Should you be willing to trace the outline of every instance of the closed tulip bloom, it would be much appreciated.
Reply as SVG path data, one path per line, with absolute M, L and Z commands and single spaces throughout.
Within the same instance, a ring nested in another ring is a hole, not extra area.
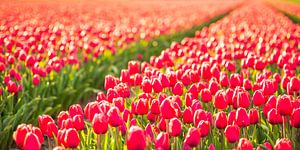
M 221 73 L 220 78 L 220 85 L 223 87 L 228 87 L 229 85 L 229 81 L 227 73 Z
M 160 114 L 160 102 L 156 99 L 155 99 L 151 101 L 150 112 L 153 114 Z
M 225 96 L 222 90 L 219 90 L 216 94 L 215 96 L 214 105 L 217 109 L 223 110 L 227 108 L 228 104 L 226 100 Z
M 253 108 L 249 110 L 250 124 L 254 124 L 258 123 L 259 119 L 259 114 L 257 110 L 258 109 Z
M 189 127 L 188 133 L 187 133 L 185 138 L 184 143 L 191 147 L 197 147 L 199 145 L 201 138 L 201 134 L 199 130 L 200 129 L 194 128 L 196 127 L 191 127 L 190 129 Z
M 75 127 L 74 126 L 72 118 L 68 118 L 64 120 L 63 119 L 62 126 L 61 128 L 63 129 L 67 129 Z
M 238 105 L 239 107 L 248 108 L 250 105 L 250 96 L 248 92 L 246 91 L 242 91 L 244 92 L 239 92 L 238 95 L 237 100 L 238 98 Z
M 236 113 L 236 119 L 237 125 L 241 127 L 245 127 L 250 125 L 250 119 L 245 108 L 238 108 L 237 112 Z
M 233 88 L 234 88 L 238 86 L 242 86 L 243 82 L 241 75 L 240 75 L 236 73 L 232 74 L 230 76 L 230 87 Z
M 218 84 L 216 80 L 212 80 L 215 78 L 211 78 L 213 79 L 209 82 L 209 86 L 208 89 L 209 89 L 211 94 L 213 95 L 216 94 L 219 89 Z
M 151 81 L 148 79 L 143 79 L 142 84 L 141 82 L 141 87 L 143 91 L 143 92 L 147 93 L 151 93 L 152 92 L 152 88 Z
M 260 90 L 258 90 L 254 92 L 252 100 L 254 105 L 256 106 L 260 106 L 264 104 L 265 102 L 265 98 L 262 91 Z
M 228 125 L 231 125 L 236 122 L 236 112 L 237 111 L 233 110 L 228 114 Z
M 146 139 L 144 131 L 139 127 L 137 126 L 131 126 L 129 130 L 128 137 L 127 135 L 126 141 L 127 149 L 130 150 L 142 150 L 146 149 Z
M 18 147 L 23 148 L 24 140 L 26 136 L 26 134 L 30 131 L 29 127 L 25 124 L 22 124 L 18 125 L 18 126 L 16 130 L 13 134 L 13 138 L 16 143 L 18 146 Z
M 98 134 L 105 134 L 107 132 L 108 128 L 108 120 L 106 116 L 102 113 L 97 113 L 94 117 L 94 118 L 92 122 L 92 127 L 95 133 Z
M 202 89 L 200 93 L 201 98 L 204 103 L 210 102 L 212 100 L 212 96 L 210 92 L 210 90 L 206 89 Z
M 262 145 L 268 150 L 273 150 L 273 146 L 268 142 L 266 142 Z M 266 150 L 260 146 L 258 146 L 256 150 Z
M 171 100 L 166 99 L 161 103 L 160 108 L 160 109 L 164 111 L 161 112 L 163 118 L 168 119 L 170 119 L 176 117 L 178 115 L 178 111 L 175 107 L 176 102 L 175 104 L 175 102 L 171 102 Z
M 140 62 L 138 61 L 129 61 L 128 64 L 128 70 L 130 75 L 132 75 L 140 72 Z
M 287 95 L 282 95 L 284 96 L 280 96 L 277 101 L 276 106 L 276 107 L 280 114 L 285 116 L 286 115 L 290 115 L 292 113 L 292 109 L 291 98 Z
M 38 85 L 40 84 L 40 76 L 37 74 L 36 73 L 33 77 L 32 81 L 33 85 L 37 86 Z
M 181 121 L 177 118 L 172 118 L 169 123 L 169 134 L 174 137 L 178 136 L 180 135 L 182 130 L 182 126 Z
M 39 140 L 37 135 L 32 132 L 28 132 L 26 135 L 24 142 L 24 148 L 22 149 L 27 150 L 40 150 L 41 146 L 41 144 Z
M 179 82 L 177 82 L 172 89 L 172 91 L 174 95 L 179 95 L 180 97 L 183 93 L 183 85 Z
M 121 125 L 122 123 L 122 119 L 120 115 L 120 113 L 117 107 L 113 106 L 114 107 L 111 107 L 107 114 L 108 115 L 108 119 L 109 123 L 112 127 L 117 127 Z
M 300 108 L 296 108 L 298 109 L 294 109 L 292 113 L 290 118 L 291 124 L 292 126 L 296 128 L 300 128 L 300 118 L 299 120 L 300 116 Z
M 62 128 L 63 121 L 69 118 L 70 116 L 68 112 L 66 111 L 61 111 L 57 117 L 58 125 L 59 128 Z
M 58 130 L 58 128 L 54 122 L 48 122 L 47 127 L 46 134 L 47 136 L 52 138 L 54 134 L 56 136 L 57 136 Z
M 170 149 L 170 140 L 168 134 L 164 132 L 160 132 L 156 139 L 155 144 L 155 148 L 158 149 L 166 150 Z
M 152 87 L 154 92 L 157 93 L 161 92 L 163 90 L 163 86 L 159 79 L 155 78 L 152 82 Z
M 215 124 L 216 128 L 221 129 L 225 129 L 227 125 L 227 117 L 225 112 L 223 111 L 219 112 L 218 112 L 215 120 Z
M 249 140 L 245 138 L 241 138 L 239 141 L 238 145 L 237 150 L 253 150 L 253 146 L 251 142 L 250 140 L 249 142 Z
M 151 124 L 149 123 L 148 123 L 145 128 L 145 133 L 147 140 L 149 137 L 150 141 L 152 141 L 154 140 L 154 135 Z
M 262 88 L 264 95 L 273 95 L 276 90 L 276 86 L 275 88 L 274 84 L 272 80 L 264 80 L 264 82 L 262 84 Z
M 243 87 L 246 88 L 244 89 L 248 91 L 252 89 L 252 85 L 250 80 L 246 79 L 245 79 L 243 83 Z
M 77 131 L 75 128 L 68 128 L 70 129 L 66 129 L 66 131 L 64 139 L 64 143 L 66 144 L 65 146 L 69 148 L 77 148 L 80 143 L 80 139 Z
M 197 127 L 200 121 L 203 120 L 207 120 L 208 119 L 207 116 L 207 112 L 205 110 L 199 109 L 195 111 L 194 115 L 193 119 L 194 117 L 194 125 Z
M 188 107 L 184 110 L 183 115 L 183 122 L 187 124 L 189 124 L 193 123 L 193 115 L 194 117 L 193 111 L 191 107 Z
M 199 129 L 201 136 L 201 137 L 205 137 L 209 134 L 210 130 L 210 123 L 207 121 L 201 120 L 198 125 L 197 128 Z
M 281 138 L 283 139 L 277 139 L 276 144 L 274 146 L 274 150 L 293 150 L 293 146 L 291 141 L 290 140 L 286 138 Z
M 166 122 L 164 118 L 163 117 L 159 120 L 158 125 L 159 129 L 162 131 L 166 131 Z
M 110 75 L 107 75 L 106 77 L 105 75 L 104 88 L 106 91 L 111 88 L 114 88 L 117 84 L 117 82 L 114 76 Z
M 43 134 L 46 134 L 47 132 L 47 126 L 49 122 L 53 122 L 54 124 L 54 121 L 51 116 L 47 115 L 40 115 L 39 117 L 38 115 L 38 120 L 39 126 Z
M 228 142 L 230 143 L 234 143 L 238 141 L 240 137 L 240 130 L 239 126 L 235 125 L 228 125 L 225 129 L 224 134 L 225 132 L 225 136 Z
M 84 114 L 82 108 L 79 104 L 74 104 L 70 106 L 69 109 L 69 113 L 72 118 L 76 115 L 83 115 Z
M 268 122 L 272 124 L 281 124 L 283 120 L 282 121 L 282 117 L 277 110 L 278 109 L 272 108 L 268 113 L 267 118 Z
M 136 110 L 135 108 L 136 114 L 140 115 L 144 115 L 148 113 L 148 100 L 143 98 L 139 99 L 136 105 Z

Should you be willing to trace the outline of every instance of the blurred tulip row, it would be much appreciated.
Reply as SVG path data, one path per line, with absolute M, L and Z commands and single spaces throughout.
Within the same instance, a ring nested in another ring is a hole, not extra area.
M 274 1 L 267 1 L 270 3 L 276 8 L 283 11 L 288 12 L 286 13 L 292 14 L 299 18 L 300 16 L 300 9 L 299 4 L 291 2 L 284 1 L 280 0 L 276 0 Z
M 0 111 L 1 115 L 0 128 L 0 149 L 4 149 L 12 141 L 10 136 L 20 122 L 37 123 L 35 118 L 40 114 L 46 113 L 50 115 L 55 114 L 59 111 L 67 108 L 72 104 L 84 100 L 90 99 L 91 94 L 96 94 L 104 78 L 104 74 L 108 72 L 119 72 L 118 67 L 127 65 L 126 58 L 149 59 L 148 52 L 139 53 L 135 52 L 127 52 L 126 49 L 140 40 L 143 45 L 153 45 L 148 42 L 151 38 L 173 34 L 201 24 L 220 14 L 225 13 L 238 5 L 241 1 L 234 1 L 217 5 L 213 2 L 198 2 L 166 1 L 158 3 L 147 1 L 136 1 L 128 3 L 123 1 L 64 2 L 39 1 L 29 2 L 0 2 L 0 81 Z M 131 54 L 135 56 L 126 56 Z
M 127 69 L 122 69 L 120 77 L 109 75 L 105 76 L 104 92 L 99 92 L 95 101 L 90 102 L 83 107 L 78 104 L 71 105 L 67 111 L 61 111 L 57 116 L 55 121 L 50 115 L 39 115 L 38 120 L 38 127 L 27 124 L 20 124 L 14 133 L 13 138 L 19 148 L 28 149 L 53 148 L 57 150 L 69 148 L 88 149 L 126 149 L 131 150 L 154 149 L 217 149 L 260 150 L 264 149 L 273 150 L 288 150 L 300 148 L 300 79 L 299 75 L 300 65 L 299 43 L 300 39 L 300 27 L 294 24 L 286 17 L 272 8 L 260 3 L 254 3 L 240 7 L 216 23 L 197 32 L 194 38 L 186 38 L 179 43 L 174 42 L 170 47 L 162 51 L 160 55 L 151 57 L 150 62 L 129 61 Z

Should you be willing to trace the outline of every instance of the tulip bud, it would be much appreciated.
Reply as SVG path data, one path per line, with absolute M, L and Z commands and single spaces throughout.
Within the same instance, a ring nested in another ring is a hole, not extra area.
M 235 125 L 228 125 L 225 129 L 224 134 L 225 132 L 225 136 L 228 142 L 230 143 L 234 143 L 238 141 L 240 137 L 240 130 L 239 126 Z
M 163 132 L 160 132 L 156 139 L 155 144 L 155 148 L 158 149 L 163 149 L 167 150 L 170 149 L 170 140 L 168 134 Z
M 163 90 L 163 86 L 159 79 L 155 78 L 152 82 L 152 86 L 153 90 L 155 93 L 159 93 Z
M 265 98 L 262 91 L 260 90 L 258 90 L 254 92 L 253 97 L 253 104 L 256 106 L 260 106 L 264 104 L 265 102 Z
M 254 124 L 258 123 L 259 119 L 259 114 L 257 110 L 258 109 L 253 108 L 249 110 L 250 123 L 253 124 Z
M 40 84 L 40 76 L 37 74 L 36 73 L 33 77 L 32 81 L 33 85 L 37 86 L 38 85 Z
M 280 114 L 283 115 L 290 115 L 292 113 L 292 109 L 291 98 L 289 96 L 285 95 L 282 96 L 281 95 L 277 101 L 276 106 L 276 107 Z
M 217 115 L 215 122 L 215 124 L 216 128 L 221 129 L 225 129 L 227 125 L 227 117 L 225 112 L 221 111 L 222 112 L 218 112 Z
M 131 126 L 129 130 L 128 137 L 127 135 L 126 141 L 127 149 L 130 150 L 142 150 L 146 149 L 146 139 L 144 131 L 139 127 L 137 126 Z
M 172 89 L 173 94 L 181 96 L 183 93 L 183 85 L 179 82 L 177 82 Z
M 201 139 L 201 135 L 199 129 L 195 128 L 196 127 L 191 127 L 190 129 L 189 127 L 188 133 L 187 133 L 185 138 L 184 143 L 191 147 L 197 147 L 197 145 L 199 145 Z
M 212 96 L 210 92 L 211 91 L 207 89 L 203 89 L 203 91 L 202 89 L 200 93 L 202 101 L 205 103 L 210 102 L 212 100 Z
M 152 87 L 151 83 L 149 79 L 143 79 L 142 84 L 141 82 L 141 87 L 143 91 L 143 92 L 147 93 L 151 93 L 152 91 Z
M 123 121 L 122 120 L 121 115 L 120 117 L 120 113 L 117 107 L 113 106 L 114 107 L 111 107 L 107 114 L 108 116 L 108 120 L 109 124 L 113 127 L 117 127 L 121 125 Z
M 77 130 L 74 128 L 68 128 L 70 129 L 66 129 L 64 139 L 65 146 L 68 148 L 75 148 L 80 144 L 80 140 Z
M 245 127 L 250 125 L 250 119 L 245 108 L 238 108 L 237 112 L 236 113 L 236 117 L 237 125 L 240 127 Z
M 267 118 L 268 122 L 272 124 L 281 124 L 283 120 L 282 121 L 282 117 L 277 110 L 278 109 L 272 108 L 268 113 Z
M 172 118 L 169 123 L 169 132 L 171 136 L 175 137 L 180 135 L 182 130 L 181 120 L 180 122 L 180 120 L 176 118 Z
M 251 142 L 247 139 L 245 138 L 241 138 L 239 141 L 238 145 L 237 150 L 253 150 L 253 146 Z
M 214 105 L 217 109 L 223 110 L 227 108 L 227 104 L 228 105 L 224 94 L 222 90 L 219 90 L 216 94 L 215 96 Z
M 210 128 L 210 123 L 207 121 L 201 120 L 198 125 L 197 128 L 199 129 L 201 136 L 201 137 L 205 137 L 209 134 Z
M 290 118 L 291 120 L 291 125 L 296 128 L 300 128 L 300 118 L 299 120 L 300 116 L 300 108 L 295 108 L 297 109 L 294 109 L 292 113 Z
M 194 114 L 193 116 L 193 111 L 191 107 L 188 107 L 184 110 L 183 115 L 183 122 L 187 124 L 189 124 L 193 123 L 193 118 Z
M 83 111 L 81 106 L 78 104 L 74 104 L 70 106 L 69 109 L 69 113 L 72 118 L 76 115 L 83 115 Z
M 288 139 L 287 138 L 283 138 L 281 139 L 277 139 L 276 143 L 274 147 L 274 150 L 292 150 L 293 148 L 292 142 Z
M 37 135 L 32 132 L 28 132 L 26 135 L 24 142 L 24 150 L 40 150 L 41 146 L 41 144 L 39 140 Z
M 144 115 L 148 113 L 148 100 L 143 98 L 141 99 L 139 99 L 136 105 L 136 109 L 134 110 L 136 110 L 136 114 L 140 115 Z

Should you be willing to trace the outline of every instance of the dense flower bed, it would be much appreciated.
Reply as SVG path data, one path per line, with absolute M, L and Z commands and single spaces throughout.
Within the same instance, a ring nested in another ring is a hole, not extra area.
M 28 124 L 20 124 L 14 133 L 13 138 L 19 147 L 25 149 L 40 149 L 46 135 L 48 142 L 47 147 L 58 149 L 70 148 L 89 149 L 154 149 L 191 149 L 196 147 L 200 149 L 227 149 L 236 148 L 240 150 L 264 149 L 287 150 L 299 148 L 300 108 L 300 83 L 299 74 L 300 56 L 299 49 L 300 27 L 294 24 L 283 15 L 273 9 L 258 3 L 244 6 L 234 11 L 228 16 L 207 28 L 197 32 L 195 38 L 186 38 L 180 43 L 173 43 L 170 48 L 162 51 L 160 56 L 151 58 L 149 62 L 130 61 L 127 69 L 122 69 L 120 77 L 106 76 L 104 88 L 107 92 L 99 92 L 96 100 L 87 104 L 84 109 L 78 104 L 71 105 L 68 111 L 61 111 L 58 115 L 56 121 L 47 115 L 38 116 L 39 128 Z
M 275 1 L 269 1 L 273 6 L 277 8 L 290 14 L 294 15 L 298 17 L 300 17 L 300 8 L 299 4 L 291 2 L 281 1 L 282 0 L 277 0 Z
M 0 149 L 5 149 L 9 144 L 13 130 L 22 122 L 34 123 L 37 116 L 42 113 L 53 114 L 83 99 L 87 99 L 92 93 L 96 93 L 95 87 L 99 87 L 103 80 L 102 74 L 116 70 L 115 64 L 110 64 L 116 55 L 123 52 L 126 47 L 140 40 L 147 44 L 148 40 L 155 37 L 176 33 L 180 31 L 189 29 L 193 26 L 197 26 L 210 19 L 231 10 L 238 5 L 241 1 L 221 2 L 205 2 L 162 1 L 158 3 L 149 1 L 90 1 L 86 2 L 70 1 L 40 1 L 31 0 L 27 1 L 0 1 L 0 110 L 1 117 L 0 126 Z M 134 54 L 140 59 L 148 56 Z

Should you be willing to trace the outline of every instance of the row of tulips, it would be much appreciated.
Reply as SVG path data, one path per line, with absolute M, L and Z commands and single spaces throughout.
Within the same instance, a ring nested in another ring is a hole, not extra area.
M 214 16 L 228 11 L 237 5 L 239 1 L 225 3 L 221 6 L 213 4 L 216 2 L 196 2 L 186 3 L 178 1 L 174 2 L 164 1 L 159 4 L 146 1 L 136 1 L 129 3 L 122 1 L 93 1 L 77 3 L 73 2 L 52 2 L 48 1 L 36 2 L 0 2 L 0 82 L 0 121 L 0 149 L 6 148 L 12 141 L 10 136 L 20 122 L 36 123 L 35 118 L 40 114 L 45 113 L 51 115 L 67 108 L 72 104 L 85 99 L 90 99 L 91 95 L 96 95 L 98 89 L 103 83 L 105 74 L 110 73 L 119 74 L 119 68 L 125 68 L 129 58 L 144 60 L 149 59 L 150 55 L 159 53 L 162 49 L 159 42 L 167 38 L 177 38 L 180 33 L 174 32 L 184 30 L 210 19 Z M 141 50 L 140 46 L 158 49 L 154 52 Z M 179 40 L 185 36 L 186 32 L 181 33 Z M 148 39 L 159 36 L 152 41 Z M 143 4 L 149 7 L 142 8 Z
M 299 18 L 300 16 L 300 11 L 299 4 L 291 2 L 284 1 L 280 0 L 275 0 L 277 1 L 267 1 L 270 3 L 275 7 L 280 10 L 281 10 L 290 14 L 292 14 Z
M 74 148 L 85 149 L 127 149 L 131 150 L 150 149 L 210 149 L 224 149 L 253 150 L 251 149 L 285 150 L 298 149 L 300 142 L 300 95 L 300 80 L 299 75 L 300 55 L 299 51 L 300 27 L 294 24 L 282 14 L 263 4 L 257 3 L 252 3 L 236 10 L 226 17 L 214 24 L 197 32 L 194 38 L 186 38 L 179 43 L 174 42 L 170 47 L 162 51 L 160 56 L 154 56 L 147 62 L 129 61 L 127 69 L 122 69 L 120 77 L 106 75 L 104 88 L 106 92 L 99 92 L 96 101 L 89 102 L 84 108 L 77 104 L 70 106 L 69 110 L 60 112 L 56 121 L 47 115 L 38 116 L 39 128 L 26 124 L 20 124 L 14 133 L 13 139 L 21 149 L 39 149 L 43 146 L 56 149 Z M 43 144 L 45 135 L 49 144 Z

